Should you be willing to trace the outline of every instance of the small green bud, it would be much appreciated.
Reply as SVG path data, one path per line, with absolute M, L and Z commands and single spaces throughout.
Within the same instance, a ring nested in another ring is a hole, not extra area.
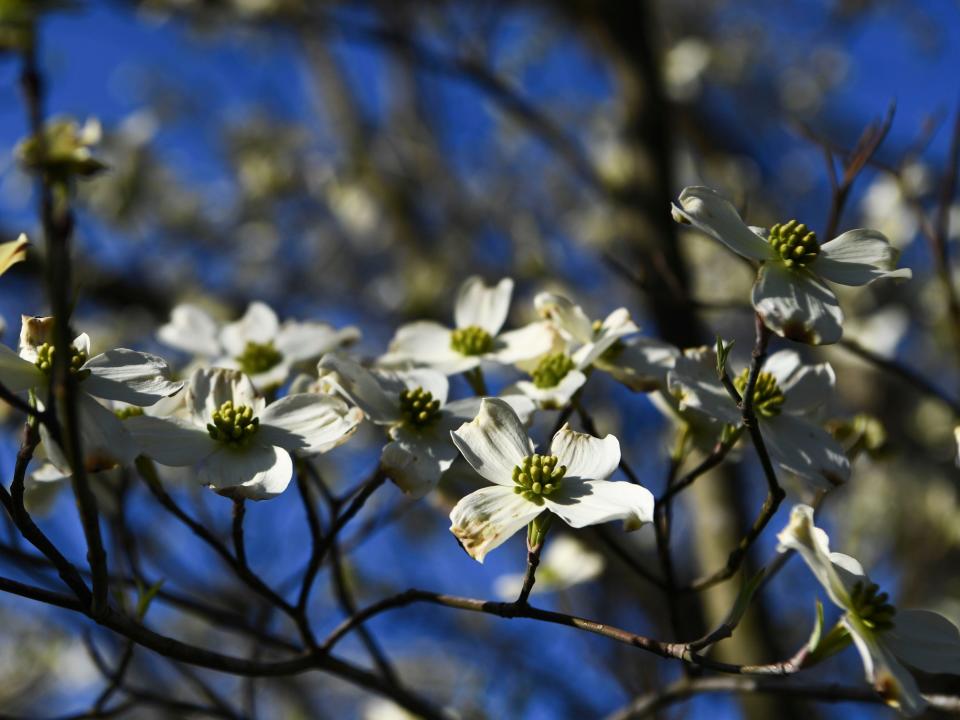
M 208 432 L 212 439 L 232 447 L 243 448 L 247 447 L 259 428 L 259 418 L 253 416 L 253 409 L 249 406 L 243 405 L 235 407 L 232 401 L 225 401 L 217 410 L 212 413 L 212 422 L 207 425 Z
M 557 488 L 566 471 L 566 467 L 558 464 L 558 460 L 555 456 L 534 454 L 525 457 L 520 464 L 514 467 L 512 473 L 512 478 L 515 484 L 514 492 L 524 495 L 527 499 L 535 501 L 554 492 Z
M 811 231 L 805 224 L 799 223 L 795 220 L 782 224 L 776 224 L 770 229 L 768 241 L 773 249 L 779 254 L 785 265 L 789 268 L 803 268 L 810 264 L 818 257 L 820 249 L 815 232 Z
M 440 414 L 440 401 L 433 398 L 432 394 L 421 387 L 401 391 L 399 398 L 400 402 L 400 413 L 404 423 L 417 428 L 422 428 L 433 424 L 438 418 Z
M 275 367 L 283 361 L 283 354 L 276 349 L 273 342 L 259 343 L 248 341 L 243 352 L 235 358 L 241 370 L 248 375 L 256 375 L 267 371 Z
M 542 389 L 556 387 L 569 372 L 574 369 L 574 364 L 571 358 L 565 353 L 554 353 L 544 357 L 530 375 L 535 386 Z

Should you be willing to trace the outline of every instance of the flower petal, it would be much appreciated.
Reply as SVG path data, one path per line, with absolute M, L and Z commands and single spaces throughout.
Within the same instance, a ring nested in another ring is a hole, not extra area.
M 585 368 L 591 365 L 620 339 L 629 335 L 639 332 L 639 327 L 632 321 L 629 312 L 626 308 L 619 308 L 607 316 L 590 342 L 577 350 L 572 357 L 577 368 Z
M 895 269 L 899 253 L 882 233 L 875 230 L 856 229 L 844 233 L 821 246 L 819 255 L 811 266 L 812 270 L 826 279 L 839 284 L 854 286 L 861 286 L 883 277 L 902 278 L 907 279 L 913 276 L 909 268 Z
M 291 457 L 284 449 L 254 443 L 244 449 L 234 449 L 223 446 L 207 458 L 200 468 L 198 479 L 219 494 L 235 499 L 263 500 L 275 497 L 285 490 L 292 476 L 293 466 Z
M 828 363 L 813 365 L 803 365 L 799 354 L 793 350 L 781 350 L 770 356 L 761 369 L 772 374 L 786 397 L 785 412 L 794 414 L 805 413 L 826 403 L 832 394 L 835 383 L 835 373 Z
M 793 550 L 799 553 L 801 557 L 836 605 L 845 611 L 851 610 L 852 606 L 848 588 L 837 569 L 829 549 L 829 538 L 825 532 L 814 525 L 814 509 L 807 505 L 799 504 L 793 507 L 787 527 L 777 535 L 779 551 Z
M 960 629 L 945 617 L 933 611 L 908 609 L 898 611 L 894 618 L 895 627 L 884 635 L 884 641 L 898 658 L 909 665 L 922 671 L 930 673 L 947 673 L 960 676 Z
M 912 675 L 894 656 L 884 643 L 882 638 L 858 621 L 856 617 L 849 614 L 844 617 L 843 622 L 849 631 L 863 663 L 866 678 L 888 705 L 896 708 L 905 715 L 911 717 L 921 714 L 927 706 Z
M 519 381 L 514 385 L 515 389 L 535 402 L 543 409 L 561 409 L 569 403 L 571 398 L 586 382 L 586 376 L 580 370 L 570 370 L 561 380 L 558 384 L 552 387 L 544 388 L 537 387 L 533 382 L 526 380 Z
M 404 368 L 412 366 L 427 366 L 449 375 L 456 374 L 480 365 L 480 356 L 465 356 L 451 348 L 451 330 L 437 323 L 429 321 L 419 321 L 402 326 L 398 329 L 390 343 L 387 354 L 378 359 L 377 365 L 387 368 Z
M 677 348 L 667 343 L 654 339 L 638 337 L 623 342 L 612 351 L 602 355 L 593 362 L 595 367 L 608 373 L 616 380 L 635 392 L 648 392 L 658 389 L 664 389 L 667 385 L 667 373 L 673 368 L 680 353 Z
M 5 345 L 0 344 L 0 383 L 13 392 L 21 392 L 33 387 L 39 387 L 46 384 L 46 376 L 35 364 L 26 360 Z
M 847 481 L 850 475 L 850 463 L 840 444 L 825 430 L 800 416 L 785 413 L 777 416 L 760 419 L 760 430 L 771 459 L 785 469 L 821 487 L 829 488 Z
M 459 290 L 456 301 L 454 314 L 456 328 L 475 326 L 483 328 L 492 336 L 496 336 L 503 327 L 508 314 L 514 283 L 510 278 L 502 278 L 496 286 L 487 286 L 479 276 L 472 276 L 466 280 Z
M 22 233 L 15 240 L 3 243 L 0 243 L 0 275 L 4 274 L 12 266 L 25 260 L 29 243 L 26 235 Z
M 450 529 L 466 552 L 477 561 L 482 563 L 487 553 L 497 547 L 547 509 L 544 505 L 538 505 L 507 487 L 494 486 L 480 489 L 462 498 L 450 513 L 451 525 Z
M 757 260 L 765 260 L 772 256 L 769 244 L 745 224 L 731 203 L 710 187 L 694 186 L 683 189 L 679 199 L 680 207 L 673 205 L 673 218 L 681 223 L 690 224 L 726 245 L 732 250 L 745 257 Z
M 365 412 L 372 422 L 380 424 L 390 424 L 399 421 L 399 395 L 406 386 L 396 373 L 382 372 L 372 372 L 349 358 L 334 354 L 328 354 L 323 357 L 318 366 L 318 372 L 337 387 L 339 391 Z
M 503 333 L 496 338 L 493 352 L 484 357 L 506 365 L 516 364 L 539 358 L 546 354 L 553 352 L 559 352 L 565 350 L 565 344 L 560 336 L 549 322 L 542 321 L 531 323 L 516 330 Z
M 224 326 L 220 333 L 220 342 L 230 356 L 235 357 L 241 355 L 244 351 L 248 342 L 265 344 L 275 339 L 279 329 L 279 322 L 277 316 L 271 308 L 262 302 L 253 302 L 248 307 L 244 315 L 238 320 Z
M 124 425 L 114 413 L 85 392 L 78 392 L 76 397 L 78 416 L 77 420 L 84 459 L 84 467 L 89 473 L 119 465 L 129 465 L 139 453 L 133 439 Z M 70 472 L 71 466 L 64 451 L 53 440 L 47 431 L 45 424 L 41 424 L 41 437 L 49 460 L 61 470 L 66 473 Z M 65 426 L 61 417 L 61 427 Z
M 762 266 L 752 290 L 752 305 L 761 314 L 767 327 L 782 337 L 809 344 L 828 344 L 837 342 L 842 334 L 843 313 L 833 292 L 817 278 L 805 270 L 793 271 L 776 262 L 768 262 Z
M 123 422 L 141 453 L 162 465 L 178 467 L 197 464 L 216 450 L 220 445 L 210 437 L 208 432 L 185 420 L 175 417 L 163 418 L 144 415 L 130 417 Z
M 180 381 L 174 381 L 169 378 L 170 371 L 166 361 L 158 356 L 122 348 L 118 348 L 93 357 L 83 365 L 83 369 L 92 372 L 83 382 L 83 389 L 96 397 L 124 402 L 132 405 L 147 406 L 176 393 L 183 387 L 184 383 Z
M 570 428 L 569 424 L 565 424 L 554 436 L 551 443 L 551 454 L 557 457 L 560 465 L 566 466 L 566 473 L 562 482 L 562 487 L 566 485 L 569 479 L 596 480 L 606 480 L 619 466 L 621 457 L 619 441 L 614 435 L 608 435 L 601 439 L 588 434 L 575 431 Z
M 336 329 L 327 323 L 313 322 L 300 323 L 287 321 L 281 326 L 275 338 L 275 346 L 289 362 L 297 363 L 309 360 L 315 360 L 327 353 L 355 342 L 360 338 L 360 330 L 352 326 Z
M 734 425 L 739 425 L 742 419 L 740 411 L 717 377 L 716 366 L 716 355 L 711 351 L 692 350 L 676 358 L 674 369 L 668 373 L 667 380 L 670 393 L 679 399 L 679 410 L 693 409 L 715 420 Z
M 236 406 L 246 405 L 252 407 L 258 416 L 264 405 L 263 399 L 258 397 L 250 379 L 240 371 L 222 368 L 198 368 L 192 375 L 188 384 L 187 405 L 193 415 L 196 423 L 204 427 L 212 421 L 212 415 L 224 402 L 231 401 Z
M 491 483 L 513 488 L 512 471 L 525 457 L 533 453 L 534 447 L 514 409 L 504 400 L 496 398 L 484 398 L 477 417 L 451 433 L 453 442 L 474 470 Z
M 172 310 L 170 322 L 160 327 L 157 333 L 158 339 L 167 345 L 194 355 L 206 357 L 216 357 L 222 352 L 218 336 L 218 324 L 207 312 L 192 304 L 179 304 Z
M 535 297 L 534 304 L 539 315 L 551 321 L 569 339 L 584 344 L 591 342 L 593 338 L 593 331 L 592 322 L 579 305 L 562 296 L 550 293 L 542 292 Z
M 570 527 L 579 528 L 623 519 L 625 530 L 634 530 L 653 520 L 654 498 L 646 488 L 629 482 L 592 481 L 565 477 L 561 482 L 559 489 L 543 499 L 548 508 L 563 519 Z
M 384 447 L 381 456 L 381 465 L 385 472 L 404 493 L 416 498 L 422 497 L 437 486 L 441 476 L 450 466 L 457 456 L 457 448 L 449 441 L 449 434 L 441 435 L 436 427 L 422 433 L 400 426 L 392 434 L 394 439 Z
M 360 408 L 352 408 L 339 398 L 327 395 L 302 393 L 287 396 L 267 406 L 260 415 L 259 441 L 308 455 L 326 452 L 346 442 L 356 431 L 364 416 Z

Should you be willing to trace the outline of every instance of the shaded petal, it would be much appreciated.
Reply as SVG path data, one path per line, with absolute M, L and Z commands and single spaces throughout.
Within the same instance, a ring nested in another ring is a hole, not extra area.
M 716 370 L 716 354 L 710 351 L 686 353 L 676 358 L 674 369 L 669 372 L 667 378 L 670 393 L 679 399 L 679 410 L 693 409 L 722 422 L 738 426 L 742 419 L 741 412 L 732 398 L 720 382 Z
M 513 488 L 512 471 L 525 457 L 532 454 L 534 447 L 514 409 L 504 400 L 496 398 L 484 398 L 477 417 L 450 434 L 455 445 L 474 470 L 491 483 Z
M 813 508 L 807 505 L 800 504 L 793 507 L 787 527 L 777 535 L 779 551 L 793 550 L 797 552 L 837 606 L 846 611 L 852 610 L 848 586 L 842 578 L 838 568 L 831 556 L 829 545 L 829 538 L 823 530 L 815 526 Z
M 786 401 L 784 407 L 786 413 L 806 413 L 825 404 L 833 394 L 836 380 L 835 374 L 829 363 L 822 363 L 815 365 L 802 367 L 786 382 L 780 385 L 785 395 Z
M 539 315 L 549 320 L 563 333 L 570 339 L 582 344 L 590 343 L 593 339 L 593 330 L 592 323 L 580 306 L 562 296 L 550 293 L 542 292 L 535 297 L 534 304 Z
M 877 635 L 848 613 L 842 621 L 849 631 L 863 663 L 866 678 L 888 705 L 896 708 L 905 715 L 912 717 L 918 715 L 924 711 L 926 704 L 912 675 L 894 656 Z
M 84 392 L 78 392 L 76 398 L 78 415 L 77 420 L 84 459 L 84 466 L 87 472 L 93 472 L 119 465 L 127 465 L 132 463 L 138 453 L 134 440 L 118 417 L 109 409 L 100 404 L 92 397 Z M 47 431 L 45 424 L 41 424 L 41 438 L 44 444 L 48 459 L 62 471 L 66 473 L 70 472 L 71 466 L 63 449 L 57 445 Z M 65 426 L 61 416 L 61 427 Z
M 238 320 L 224 326 L 220 333 L 220 342 L 230 356 L 237 357 L 243 353 L 248 342 L 265 344 L 275 339 L 279 329 L 279 322 L 277 316 L 271 308 L 262 302 L 253 302 L 248 307 L 244 315 Z
M 538 404 L 543 409 L 560 409 L 566 406 L 574 394 L 586 381 L 586 376 L 580 370 L 570 370 L 561 380 L 558 384 L 552 387 L 542 388 L 527 380 L 518 381 L 513 387 L 518 391 Z
M 287 396 L 267 406 L 260 415 L 259 441 L 308 455 L 326 452 L 344 443 L 356 432 L 364 416 L 360 408 L 351 408 L 342 400 L 333 396 L 302 393 Z
M 185 420 L 174 417 L 164 418 L 141 415 L 131 417 L 123 422 L 141 453 L 163 465 L 177 467 L 197 464 L 216 450 L 220 445 L 211 438 L 208 432 Z
M 172 309 L 170 322 L 160 327 L 157 333 L 158 339 L 167 345 L 194 355 L 209 357 L 216 357 L 222 352 L 218 336 L 218 324 L 207 312 L 192 304 L 181 304 Z
M 396 373 L 379 372 L 374 373 L 349 358 L 333 354 L 323 356 L 318 366 L 318 371 L 325 379 L 334 383 L 339 391 L 365 412 L 372 422 L 380 424 L 390 424 L 399 421 L 399 395 L 406 386 Z
M 883 277 L 902 278 L 907 279 L 913 276 L 909 268 L 895 269 L 899 253 L 879 230 L 857 229 L 846 232 L 821 246 L 819 255 L 811 266 L 812 270 L 826 279 L 839 284 L 854 286 L 861 286 Z
M 185 383 L 179 381 L 174 381 L 169 378 L 170 370 L 165 360 L 155 355 L 135 351 L 119 347 L 96 356 L 85 363 L 83 369 L 90 370 L 91 374 L 83 382 L 83 390 L 99 398 L 119 401 L 138 406 L 148 406 L 179 391 Z
M 5 345 L 0 344 L 0 383 L 13 392 L 21 392 L 33 387 L 39 387 L 46 384 L 48 378 L 34 363 L 26 360 Z
M 625 341 L 612 352 L 601 356 L 594 361 L 595 367 L 606 372 L 633 391 L 646 392 L 667 388 L 667 373 L 673 368 L 681 352 L 675 347 L 659 340 L 638 337 Z
M 572 358 L 578 368 L 585 368 L 591 365 L 620 339 L 629 335 L 639 332 L 639 327 L 632 321 L 629 311 L 625 308 L 619 308 L 608 315 L 589 343 L 580 348 L 573 354 Z
M 29 243 L 26 235 L 22 232 L 16 240 L 0 243 L 0 275 L 4 274 L 12 266 L 25 260 Z
M 244 498 L 254 500 L 269 499 L 284 492 L 293 474 L 293 464 L 290 456 L 285 449 L 253 443 L 246 448 L 236 449 L 223 446 L 207 458 L 200 468 L 198 479 L 219 494 L 235 499 Z
M 680 206 L 673 205 L 673 216 L 678 222 L 691 225 L 723 243 L 742 256 L 757 260 L 766 260 L 773 254 L 768 243 L 745 224 L 732 204 L 711 188 L 698 186 L 684 188 L 679 198 Z
M 945 673 L 960 675 L 960 629 L 945 617 L 932 610 L 899 610 L 894 618 L 895 627 L 884 634 L 883 638 L 885 643 L 899 659 L 913 667 L 928 673 Z
M 762 266 L 752 290 L 752 305 L 761 315 L 768 328 L 782 337 L 809 344 L 828 344 L 837 342 L 841 338 L 843 315 L 836 296 L 825 284 L 806 270 L 790 270 L 776 262 L 768 262 Z
M 496 338 L 493 352 L 484 358 L 508 365 L 540 358 L 547 353 L 565 351 L 565 344 L 560 336 L 550 323 L 545 321 L 541 321 L 529 324 L 519 329 L 503 333 Z
M 646 488 L 629 482 L 591 481 L 564 477 L 558 490 L 544 498 L 547 507 L 572 527 L 577 528 L 619 520 L 624 521 L 624 530 L 634 530 L 653 520 L 654 498 Z
M 295 363 L 316 359 L 327 353 L 357 341 L 360 337 L 360 330 L 352 325 L 338 330 L 326 323 L 312 322 L 301 323 L 297 322 L 285 322 L 280 328 L 275 339 L 275 346 L 283 355 L 286 360 Z
M 256 390 L 248 377 L 238 370 L 219 368 L 197 368 L 191 377 L 188 386 L 187 404 L 197 423 L 204 427 L 212 421 L 212 415 L 224 402 L 231 401 L 236 406 L 246 405 L 252 407 L 257 416 L 264 405 L 262 398 L 257 397 Z
M 447 470 L 457 456 L 457 448 L 450 442 L 449 434 L 442 434 L 437 427 L 421 433 L 404 427 L 399 427 L 392 433 L 394 440 L 384 447 L 381 456 L 381 466 L 388 475 L 403 492 L 413 497 L 420 498 L 436 487 L 443 472 Z
M 496 336 L 503 327 L 508 314 L 514 283 L 510 278 L 502 278 L 496 286 L 487 286 L 479 276 L 472 276 L 466 280 L 459 290 L 454 311 L 455 324 L 457 328 L 476 326 L 483 328 L 492 336 Z
M 772 374 L 781 388 L 787 383 L 802 365 L 802 361 L 798 352 L 791 349 L 785 349 L 772 354 L 767 358 L 761 369 Z
M 514 492 L 512 487 L 493 486 L 483 488 L 467 495 L 458 502 L 450 514 L 451 525 L 450 529 L 466 552 L 477 561 L 482 563 L 487 553 L 497 547 L 543 512 L 547 506 L 537 504 Z
M 601 439 L 588 434 L 575 431 L 570 428 L 569 424 L 565 424 L 554 436 L 551 443 L 551 454 L 556 456 L 560 465 L 566 466 L 566 472 L 561 487 L 566 486 L 568 479 L 605 480 L 618 468 L 621 457 L 619 441 L 614 435 L 608 435 Z
M 428 321 L 419 321 L 402 326 L 398 329 L 390 343 L 387 354 L 378 359 L 377 365 L 389 368 L 401 368 L 413 365 L 428 366 L 449 375 L 472 369 L 480 364 L 480 356 L 466 356 L 452 349 L 451 344 L 452 330 L 434 322 Z
M 848 480 L 850 475 L 850 463 L 840 444 L 825 430 L 801 417 L 784 413 L 773 417 L 760 419 L 760 430 L 771 459 L 785 469 L 821 487 L 832 487 Z

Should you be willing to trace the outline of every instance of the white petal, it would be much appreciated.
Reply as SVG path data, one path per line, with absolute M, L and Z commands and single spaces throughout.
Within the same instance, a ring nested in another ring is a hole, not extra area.
M 816 365 L 802 367 L 787 381 L 780 386 L 785 395 L 784 412 L 789 413 L 806 413 L 827 403 L 833 394 L 836 380 L 834 372 L 829 363 L 821 363 Z
M 825 430 L 801 417 L 784 413 L 780 415 L 760 420 L 760 430 L 771 459 L 785 469 L 821 487 L 829 488 L 847 481 L 850 475 L 850 463 L 840 444 Z
M 912 675 L 894 656 L 886 646 L 880 637 L 857 621 L 855 617 L 848 615 L 842 620 L 849 631 L 863 663 L 866 678 L 888 705 L 895 707 L 903 714 L 912 717 L 920 714 L 926 709 L 926 704 Z
M 33 363 L 37 358 L 36 348 L 45 343 L 54 344 L 54 333 L 53 329 L 54 319 L 49 316 L 35 316 L 21 315 L 21 330 L 18 347 L 18 353 L 24 359 Z
M 123 421 L 141 453 L 163 465 L 177 467 L 197 464 L 216 450 L 220 445 L 211 438 L 207 431 L 185 420 L 176 417 L 164 418 L 141 415 L 131 417 Z
M 500 363 L 509 365 L 540 358 L 547 353 L 565 351 L 565 343 L 549 322 L 544 321 L 531 323 L 519 329 L 503 333 L 496 338 L 493 352 L 486 357 Z
M 477 417 L 451 433 L 454 444 L 472 467 L 489 482 L 513 488 L 512 471 L 525 457 L 533 453 L 533 445 L 516 413 L 508 403 L 499 398 L 484 398 Z
M 174 381 L 169 378 L 170 371 L 166 361 L 157 356 L 122 348 L 118 348 L 93 357 L 82 368 L 91 372 L 90 376 L 83 380 L 83 389 L 96 397 L 124 402 L 132 405 L 143 406 L 151 405 L 163 398 L 174 394 L 182 388 L 184 383 L 180 381 Z
M 785 349 L 774 353 L 769 356 L 764 363 L 762 370 L 772 374 L 782 389 L 784 384 L 788 382 L 796 371 L 802 366 L 802 361 L 798 352 L 791 349 Z
M 198 477 L 201 482 L 220 494 L 234 499 L 241 498 L 260 500 L 272 498 L 285 490 L 292 476 L 293 464 L 290 456 L 283 448 L 254 444 L 242 449 L 222 447 L 207 458 L 201 466 Z
M 449 391 L 449 381 L 445 375 L 428 367 L 404 371 L 397 372 L 397 377 L 408 390 L 421 389 L 431 393 L 434 399 L 439 401 L 442 406 L 446 403 Z
M 770 245 L 749 228 L 742 220 L 732 204 L 711 188 L 695 186 L 685 188 L 679 197 L 680 207 L 673 206 L 674 219 L 682 223 L 691 224 L 700 230 L 720 241 L 739 254 L 752 259 L 765 260 L 771 256 Z
M 39 387 L 47 383 L 46 375 L 32 362 L 26 360 L 5 345 L 0 344 L 0 383 L 13 392 L 21 392 L 33 387 Z
M 639 327 L 632 321 L 629 312 L 626 308 L 620 308 L 609 314 L 590 342 L 576 351 L 572 356 L 577 368 L 585 368 L 591 365 L 621 338 L 639 332 Z
M 241 355 L 244 351 L 248 342 L 265 344 L 275 339 L 279 329 L 279 322 L 277 316 L 271 308 L 262 302 L 253 302 L 248 307 L 244 315 L 238 320 L 223 327 L 220 334 L 220 342 L 230 356 L 235 357 Z
M 327 354 L 319 363 L 318 370 L 321 375 L 333 373 L 326 378 L 335 384 L 339 391 L 364 411 L 373 423 L 390 424 L 399 421 L 399 395 L 406 386 L 397 374 L 384 372 L 374 373 L 348 358 L 333 354 Z
M 573 478 L 563 478 L 559 489 L 544 499 L 547 507 L 572 527 L 577 528 L 619 520 L 623 521 L 625 530 L 634 530 L 653 520 L 654 498 L 646 488 L 629 482 L 592 481 Z
M 550 537 L 538 568 L 536 582 L 530 594 L 540 594 L 562 590 L 593 579 L 601 574 L 605 564 L 603 556 L 586 548 L 583 544 L 567 534 Z M 522 587 L 523 574 L 512 574 L 499 577 L 494 584 L 494 592 L 497 596 L 509 601 L 516 599 Z
M 450 466 L 457 455 L 457 449 L 450 441 L 448 432 L 441 435 L 440 428 L 431 428 L 424 432 L 420 432 L 400 426 L 392 434 L 394 440 L 384 447 L 381 456 L 381 465 L 390 478 L 405 493 L 416 498 L 422 497 L 437 486 L 441 476 Z
M 927 673 L 947 673 L 960 676 L 960 630 L 948 619 L 938 613 L 925 610 L 908 610 L 899 610 L 894 618 L 895 627 L 884 635 L 884 641 L 897 657 L 911 666 Z
M 811 266 L 812 270 L 826 279 L 843 285 L 860 286 L 884 277 L 907 278 L 912 277 L 912 271 L 906 268 L 895 270 L 898 253 L 883 234 L 874 230 L 856 229 L 846 232 L 821 246 L 819 255 Z
M 377 365 L 388 368 L 403 368 L 413 365 L 430 367 L 449 375 L 460 373 L 478 366 L 480 362 L 480 356 L 465 356 L 452 349 L 451 344 L 452 331 L 438 323 L 427 321 L 419 321 L 402 326 L 398 329 L 389 346 L 387 354 L 378 359 Z
M 668 371 L 673 368 L 680 353 L 678 349 L 668 343 L 648 338 L 633 338 L 623 342 L 622 346 L 613 354 L 599 357 L 594 363 L 595 367 L 606 372 L 633 391 L 644 392 L 666 388 Z
M 676 358 L 674 369 L 669 372 L 667 378 L 670 393 L 679 399 L 679 410 L 693 409 L 721 422 L 738 426 L 741 421 L 741 412 L 719 380 L 716 371 L 716 356 L 712 351 L 686 353 Z
M 533 301 L 538 314 L 554 323 L 568 338 L 582 344 L 590 343 L 593 338 L 593 330 L 592 323 L 580 306 L 561 296 L 544 292 L 537 295 Z
M 138 453 L 138 449 L 126 428 L 115 414 L 84 392 L 77 392 L 78 423 L 85 468 L 89 473 L 119 465 L 127 465 L 132 463 Z M 47 433 L 45 425 L 41 425 L 41 437 L 49 460 L 62 471 L 69 472 L 70 465 L 64 452 Z M 61 416 L 61 427 L 64 422 Z
M 450 515 L 451 523 L 450 531 L 455 535 L 465 551 L 476 560 L 482 563 L 486 554 L 497 547 L 543 512 L 547 507 L 533 503 L 513 491 L 512 487 L 493 486 L 480 489 L 462 498 L 453 509 Z
M 837 342 L 841 338 L 843 315 L 836 296 L 825 284 L 806 270 L 789 270 L 778 262 L 769 262 L 762 265 L 752 292 L 752 305 L 761 314 L 767 327 L 782 337 L 809 344 L 828 344 Z
M 831 556 L 828 536 L 824 531 L 814 525 L 813 508 L 807 505 L 800 504 L 793 507 L 787 527 L 777 535 L 779 543 L 778 550 L 782 552 L 789 550 L 797 551 L 808 567 L 827 592 L 833 602 L 843 610 L 848 611 L 852 608 L 848 587 L 842 578 Z
M 285 359 L 293 363 L 297 363 L 309 360 L 315 360 L 327 353 L 357 341 L 360 337 L 360 331 L 352 325 L 338 330 L 326 323 L 312 322 L 301 323 L 295 322 L 285 322 L 279 330 L 275 340 L 275 348 L 282 353 Z
M 249 378 L 240 371 L 222 368 L 197 368 L 191 377 L 188 386 L 187 404 L 198 424 L 205 426 L 212 421 L 212 415 L 224 402 L 231 401 L 235 407 L 244 405 L 252 407 L 257 415 L 263 406 L 263 400 L 257 397 L 256 391 Z
M 514 284 L 511 278 L 502 278 L 496 286 L 487 286 L 479 276 L 474 276 L 467 279 L 461 287 L 456 300 L 454 317 L 457 329 L 475 326 L 483 328 L 492 336 L 496 336 L 502 328 L 507 318 Z
M 566 466 L 566 474 L 562 482 L 565 486 L 568 479 L 597 480 L 605 480 L 618 468 L 621 457 L 619 441 L 614 435 L 608 435 L 601 439 L 588 434 L 575 431 L 570 428 L 569 424 L 565 424 L 552 438 L 550 453 L 557 457 L 560 465 Z
M 293 394 L 285 397 L 267 406 L 259 416 L 260 422 L 259 441 L 308 455 L 327 452 L 345 442 L 356 432 L 363 417 L 362 411 L 358 408 L 351 408 L 343 401 L 333 396 L 314 394 Z
M 212 317 L 202 309 L 192 304 L 180 304 L 173 309 L 170 322 L 159 328 L 157 336 L 160 341 L 170 346 L 194 355 L 209 357 L 215 357 L 221 353 L 221 347 L 218 338 L 218 326 Z
M 539 407 L 546 409 L 560 409 L 566 406 L 575 392 L 586 382 L 586 376 L 580 370 L 570 370 L 561 380 L 558 384 L 552 387 L 544 388 L 537 387 L 533 382 L 525 380 L 518 381 L 515 385 L 516 390 L 537 403 Z
M 50 462 L 46 462 L 28 475 L 24 485 L 24 501 L 27 511 L 35 516 L 44 515 L 50 511 L 57 495 L 70 481 L 71 475 L 63 472 Z

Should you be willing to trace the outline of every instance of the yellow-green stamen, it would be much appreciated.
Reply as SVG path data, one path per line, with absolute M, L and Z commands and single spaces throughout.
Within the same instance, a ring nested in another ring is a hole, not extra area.
M 440 415 L 440 401 L 433 398 L 432 393 L 420 387 L 416 388 L 404 390 L 400 394 L 400 412 L 404 423 L 410 426 L 421 428 L 431 425 Z
M 143 408 L 135 406 L 130 406 L 115 410 L 115 415 L 121 420 L 144 415 L 144 411 Z
M 37 347 L 37 357 L 35 364 L 41 371 L 47 374 L 51 372 L 54 360 L 55 348 L 52 344 L 46 342 Z M 74 374 L 78 373 L 89 357 L 86 352 L 71 345 L 70 350 L 71 354 L 69 364 L 70 372 Z
M 450 347 L 455 351 L 468 356 L 482 355 L 491 351 L 493 347 L 493 337 L 483 328 L 475 325 L 456 329 L 452 332 Z
M 894 626 L 893 619 L 896 613 L 895 607 L 888 602 L 889 597 L 886 592 L 879 592 L 878 584 L 859 581 L 852 588 L 850 595 L 854 613 L 868 628 L 879 631 L 891 630 Z
M 541 502 L 543 496 L 547 496 L 554 492 L 558 487 L 567 470 L 566 466 L 558 464 L 558 457 L 551 455 L 534 454 L 525 457 L 521 463 L 513 468 L 512 478 L 515 485 L 514 492 L 522 495 L 529 500 L 536 502 Z
M 780 413 L 785 397 L 774 376 L 769 372 L 761 371 L 758 375 L 753 394 L 753 409 L 757 415 L 765 417 L 773 417 Z M 745 368 L 734 380 L 734 385 L 741 395 L 745 394 L 749 373 L 749 368 Z
M 282 353 L 276 349 L 273 342 L 259 343 L 248 341 L 242 354 L 235 358 L 240 368 L 245 374 L 253 375 L 265 372 L 277 366 L 283 359 Z
M 571 358 L 564 353 L 554 353 L 544 357 L 530 375 L 535 386 L 542 389 L 556 387 L 569 372 L 574 369 L 574 364 Z
M 820 251 L 820 247 L 815 233 L 805 225 L 794 220 L 782 224 L 776 224 L 770 229 L 768 241 L 772 247 L 780 256 L 784 264 L 789 268 L 802 268 L 808 265 L 816 259 Z
M 240 405 L 235 407 L 232 401 L 226 401 L 212 415 L 213 422 L 207 425 L 207 429 L 211 437 L 215 440 L 231 446 L 242 448 L 248 446 L 252 438 L 259 428 L 259 418 L 254 417 L 252 407 L 245 405 Z

